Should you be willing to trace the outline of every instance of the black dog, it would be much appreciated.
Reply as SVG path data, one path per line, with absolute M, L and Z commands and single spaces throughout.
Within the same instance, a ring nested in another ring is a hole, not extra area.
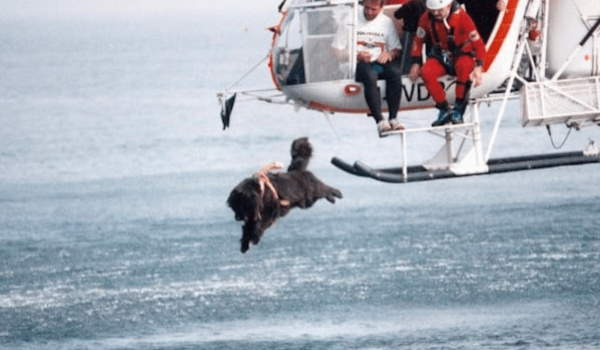
M 321 181 L 312 173 L 306 169 L 312 154 L 312 147 L 307 138 L 303 137 L 293 141 L 291 148 L 291 162 L 286 172 L 276 173 L 269 173 L 271 169 L 282 168 L 278 163 L 271 163 L 260 170 L 251 177 L 244 180 L 234 188 L 227 199 L 227 203 L 235 213 L 235 220 L 244 222 L 242 230 L 241 247 L 241 252 L 245 253 L 249 248 L 250 242 L 257 245 L 264 232 L 268 228 L 280 217 L 284 216 L 293 208 L 310 208 L 318 199 L 325 198 L 331 203 L 335 203 L 335 197 L 342 198 L 342 194 L 338 189 L 328 186 Z

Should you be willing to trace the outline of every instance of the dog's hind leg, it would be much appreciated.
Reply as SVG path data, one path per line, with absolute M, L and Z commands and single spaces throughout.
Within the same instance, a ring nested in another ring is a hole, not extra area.
M 325 193 L 325 197 L 329 202 L 334 203 L 335 203 L 335 198 L 343 198 L 341 191 L 335 188 L 328 186 L 327 185 L 327 189 Z

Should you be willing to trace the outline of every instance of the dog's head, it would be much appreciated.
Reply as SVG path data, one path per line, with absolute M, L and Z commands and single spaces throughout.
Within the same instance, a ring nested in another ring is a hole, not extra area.
M 248 178 L 239 183 L 231 192 L 227 200 L 229 207 L 234 211 L 236 221 L 242 221 L 257 220 L 262 206 L 262 199 L 260 195 L 260 187 L 256 180 L 252 178 Z
M 235 187 L 231 192 L 227 200 L 229 207 L 234 211 L 236 220 L 244 222 L 242 229 L 241 248 L 241 252 L 244 253 L 249 249 L 251 243 L 257 245 L 265 229 L 274 222 L 273 215 L 278 215 L 277 211 L 273 209 L 274 198 L 272 194 L 265 196 L 262 192 L 259 183 L 256 178 L 252 177 L 244 180 Z

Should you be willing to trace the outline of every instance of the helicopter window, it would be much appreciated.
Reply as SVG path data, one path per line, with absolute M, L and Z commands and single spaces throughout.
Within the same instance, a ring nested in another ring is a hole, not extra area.
M 307 25 L 308 35 L 331 35 L 335 33 L 337 25 L 332 17 L 333 12 L 330 8 L 329 10 L 311 11 L 306 20 Z
M 354 6 L 352 4 L 348 5 L 325 6 L 321 5 L 317 7 L 304 7 L 292 8 L 281 27 L 281 34 L 278 38 L 273 50 L 273 61 L 276 78 L 281 85 L 292 85 L 346 79 L 351 78 L 352 74 L 351 66 L 348 61 L 349 53 L 353 48 L 351 30 L 352 26 Z M 340 54 L 332 46 L 335 40 L 337 44 L 341 41 L 345 51 L 344 59 L 339 58 Z
M 291 11 L 282 26 L 282 33 L 278 40 L 273 53 L 274 59 L 274 65 L 276 76 L 280 84 L 285 85 L 305 84 L 305 78 L 303 58 L 301 25 L 299 17 L 295 11 Z
M 352 7 L 349 6 L 335 7 L 312 9 L 306 10 L 303 14 L 304 34 L 304 55 L 306 78 L 307 82 L 319 82 L 346 79 L 350 78 L 351 74 L 350 65 L 346 62 L 339 60 L 336 51 L 332 46 L 334 40 L 339 41 L 341 35 L 341 40 L 345 41 L 346 46 L 349 50 L 352 45 L 350 45 L 351 36 L 349 32 L 350 24 L 349 22 L 352 17 Z

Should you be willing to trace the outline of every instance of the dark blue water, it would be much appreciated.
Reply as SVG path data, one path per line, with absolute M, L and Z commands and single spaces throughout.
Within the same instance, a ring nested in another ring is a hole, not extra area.
M 593 165 L 401 185 L 378 183 L 344 174 L 329 165 L 331 156 L 365 160 L 373 164 L 399 164 L 398 140 L 376 138 L 373 123 L 361 116 L 333 116 L 332 126 L 318 113 L 257 104 L 237 105 L 231 130 L 221 132 L 215 94 L 265 55 L 270 36 L 248 23 L 218 27 L 218 35 L 208 35 L 209 25 L 191 19 L 104 23 L 2 23 L 0 61 L 0 250 L 0 349 L 593 349 L 600 348 L 600 181 L 597 165 Z M 341 189 L 345 198 L 333 205 L 323 201 L 308 210 L 295 210 L 268 231 L 262 242 L 244 255 L 239 253 L 240 226 L 224 203 L 231 188 L 269 160 L 287 162 L 290 140 L 306 134 L 315 145 L 314 172 L 326 182 Z M 553 151 L 543 130 L 520 128 L 515 104 L 503 126 L 495 155 L 516 155 Z M 418 137 L 409 143 L 415 161 L 437 152 L 436 139 Z M 581 149 L 598 131 L 590 128 L 571 137 L 565 149 Z M 434 112 L 404 116 L 409 124 L 428 123 Z M 252 80 L 261 88 L 270 82 L 264 70 Z M 245 44 L 233 47 L 223 44 L 235 40 Z

